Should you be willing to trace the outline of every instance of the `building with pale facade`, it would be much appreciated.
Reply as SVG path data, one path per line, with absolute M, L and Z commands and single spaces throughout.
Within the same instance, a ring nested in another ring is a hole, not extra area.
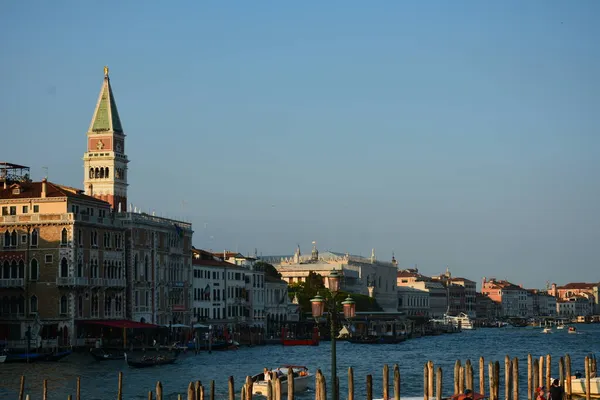
M 591 312 L 596 314 L 600 314 L 600 306 L 599 302 L 600 298 L 600 283 L 593 283 L 578 282 L 574 283 L 569 283 L 562 286 L 557 286 L 554 282 L 548 292 L 549 294 L 561 300 L 567 300 L 575 296 L 584 296 L 590 304 Z
M 423 317 L 425 318 L 430 317 L 430 296 L 429 292 L 412 287 L 404 286 L 397 287 L 398 303 L 397 311 L 403 312 L 410 317 Z
M 504 280 L 497 280 L 494 278 L 488 280 L 484 277 L 482 281 L 482 288 L 481 293 L 500 305 L 501 313 L 502 317 L 515 317 L 524 318 L 527 314 L 527 291 L 521 287 Z
M 378 304 L 386 311 L 395 312 L 397 308 L 396 276 L 397 266 L 393 259 L 389 262 L 378 261 L 373 250 L 370 258 L 366 258 L 342 253 L 327 252 L 319 253 L 313 241 L 313 249 L 309 255 L 302 255 L 299 246 L 292 257 L 263 257 L 263 261 L 273 264 L 284 280 L 289 283 L 305 281 L 311 272 L 313 272 L 325 277 L 335 270 L 342 275 L 341 289 L 351 293 L 363 294 L 375 298 Z
M 397 271 L 397 281 L 398 291 L 402 287 L 410 287 L 429 293 L 429 316 L 438 319 L 443 318 L 446 313 L 448 313 L 448 291 L 444 285 L 440 282 L 434 281 L 429 277 L 423 275 L 418 272 L 418 269 L 408 269 Z

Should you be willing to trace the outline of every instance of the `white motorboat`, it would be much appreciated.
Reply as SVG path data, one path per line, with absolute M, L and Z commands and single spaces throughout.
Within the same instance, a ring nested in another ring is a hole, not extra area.
M 568 331 L 569 334 L 575 334 L 577 333 L 577 329 L 573 326 L 569 326 Z
M 573 395 L 584 397 L 586 394 L 586 378 L 571 378 L 571 390 Z M 590 379 L 590 395 L 593 397 L 598 397 L 600 394 L 600 377 L 595 377 Z
M 543 329 L 542 332 L 542 333 L 546 334 L 550 334 L 552 333 L 552 329 L 548 327 L 547 327 Z
M 277 368 L 266 372 L 273 378 L 277 376 L 281 383 L 281 394 L 286 394 L 288 386 L 288 375 L 289 369 L 292 369 L 294 384 L 294 393 L 305 391 L 308 387 L 309 383 L 312 379 L 314 375 L 309 372 L 308 368 L 304 366 L 288 365 Z M 265 372 L 252 376 L 253 386 L 252 393 L 258 395 L 267 396 L 267 388 L 270 378 L 265 379 Z
M 470 318 L 466 313 L 461 312 L 458 316 L 451 316 L 446 314 L 444 317 L 447 322 L 454 326 L 463 330 L 471 330 L 475 329 L 473 322 Z
M 4 363 L 7 357 L 6 355 L 0 355 L 0 363 Z

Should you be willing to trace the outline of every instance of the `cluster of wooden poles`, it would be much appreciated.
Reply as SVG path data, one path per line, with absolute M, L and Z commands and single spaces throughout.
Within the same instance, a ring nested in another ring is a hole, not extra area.
M 511 358 L 507 355 L 504 361 L 504 399 L 500 398 L 500 365 L 498 361 L 488 363 L 488 398 L 492 400 L 519 400 L 519 358 Z M 552 379 L 552 359 L 550 355 L 534 359 L 530 353 L 527 360 L 528 369 L 527 374 L 528 383 L 527 400 L 536 399 L 535 390 L 538 386 L 550 387 Z M 433 361 L 427 361 L 424 366 L 424 400 L 443 400 L 443 372 L 441 367 L 435 368 Z M 474 367 L 469 359 L 463 364 L 457 359 L 454 368 L 453 394 L 463 393 L 467 389 L 475 391 L 474 380 Z M 398 364 L 393 365 L 393 394 L 390 394 L 389 369 L 387 363 L 383 368 L 383 400 L 400 400 L 400 374 Z M 207 393 L 201 381 L 190 382 L 187 391 L 187 400 L 215 400 L 215 383 L 213 379 Z M 561 383 L 566 382 L 565 395 L 567 400 L 572 397 L 571 380 L 566 378 L 571 376 L 571 357 L 567 355 L 558 360 L 558 378 Z M 267 385 L 266 400 L 282 400 L 282 381 L 275 376 Z M 315 374 L 315 400 L 327 400 L 326 379 L 319 368 Z M 596 358 L 585 357 L 585 387 L 589 389 L 591 377 L 597 374 Z M 253 400 L 253 379 L 248 375 L 241 389 L 240 400 Z M 480 356 L 479 363 L 479 394 L 486 395 L 485 359 Z M 348 370 L 348 387 L 347 400 L 355 400 L 354 372 L 351 366 Z M 154 391 L 148 391 L 148 400 L 163 400 L 163 385 L 159 380 Z M 290 378 L 284 383 L 287 387 L 287 400 L 294 400 L 294 380 L 291 369 L 287 374 Z M 373 375 L 366 375 L 366 400 L 373 400 Z M 236 400 L 234 379 L 231 375 L 228 380 L 228 400 Z M 123 373 L 119 371 L 117 400 L 123 400 Z M 30 399 L 29 395 L 24 397 L 25 387 L 25 377 L 21 376 L 19 400 Z M 75 400 L 81 400 L 81 378 L 77 378 Z M 48 400 L 48 380 L 43 380 L 42 399 Z M 585 395 L 586 400 L 592 399 L 588 389 Z M 335 390 L 339 391 L 339 377 Z M 68 400 L 73 400 L 72 395 L 67 395 Z M 177 397 L 183 399 L 183 394 Z
M 567 399 L 572 398 L 571 376 L 571 359 L 569 355 L 560 358 L 558 362 L 558 377 L 552 377 L 552 359 L 551 355 L 534 359 L 530 353 L 527 359 L 527 399 L 532 400 L 536 398 L 536 389 L 541 386 L 550 387 L 554 378 L 559 380 L 561 386 L 565 385 L 564 392 Z M 488 387 L 490 400 L 519 400 L 519 358 L 510 358 L 507 354 L 504 361 L 504 396 L 500 398 L 500 365 L 498 361 L 488 363 Z M 442 370 L 439 366 L 434 373 L 434 363 L 430 361 L 424 364 L 424 399 L 427 400 L 435 397 L 436 400 L 441 400 L 443 391 L 442 383 L 443 379 Z M 456 360 L 454 368 L 454 394 L 464 393 L 467 388 L 475 392 L 473 366 L 468 359 L 463 366 L 460 360 Z M 596 376 L 597 370 L 596 358 L 585 357 L 585 389 L 590 388 L 591 378 Z M 479 360 L 479 394 L 485 395 L 486 391 L 485 366 L 485 361 L 482 356 Z M 586 400 L 591 400 L 591 390 L 587 389 L 585 394 Z

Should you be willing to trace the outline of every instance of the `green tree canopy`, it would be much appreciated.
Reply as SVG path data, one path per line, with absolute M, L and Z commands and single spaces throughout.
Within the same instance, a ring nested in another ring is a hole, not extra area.
M 264 271 L 266 276 L 268 276 L 274 278 L 281 279 L 282 275 L 277 270 L 274 266 L 268 263 L 261 261 L 259 261 L 254 264 L 254 268 Z

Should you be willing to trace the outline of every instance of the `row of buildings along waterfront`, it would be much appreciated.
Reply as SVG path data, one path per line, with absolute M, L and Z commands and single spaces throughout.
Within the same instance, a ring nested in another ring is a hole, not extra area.
M 275 265 L 287 283 L 303 282 L 312 271 L 325 276 L 335 269 L 343 274 L 342 286 L 347 292 L 363 294 L 375 298 L 385 312 L 399 312 L 410 318 L 439 319 L 447 315 L 455 316 L 463 313 L 474 319 L 483 322 L 509 318 L 562 317 L 566 318 L 585 317 L 600 314 L 599 299 L 600 283 L 570 283 L 560 287 L 554 284 L 543 289 L 528 289 L 504 280 L 482 278 L 479 292 L 476 281 L 460 277 L 454 277 L 448 269 L 443 273 L 436 276 L 424 276 L 417 268 L 401 269 L 393 255 L 390 261 L 378 260 L 373 249 L 370 258 L 328 251 L 320 254 L 314 243 L 311 254 L 302 255 L 299 246 L 293 256 L 270 257 L 265 260 Z
M 598 313 L 599 283 L 573 283 L 562 286 L 553 285 L 545 290 L 528 290 L 506 281 L 484 278 L 478 292 L 475 281 L 451 276 L 449 270 L 438 276 L 424 276 L 416 269 L 400 269 L 394 257 L 387 261 L 378 260 L 374 250 L 369 258 L 329 251 L 319 252 L 315 242 L 310 254 L 302 255 L 299 246 L 291 256 L 258 258 L 225 251 L 218 253 L 194 248 L 192 223 L 157 216 L 134 208 L 128 198 L 130 160 L 126 153 L 126 138 L 106 68 L 101 89 L 86 136 L 83 190 L 43 179 L 35 182 L 30 179 L 29 167 L 0 162 L 0 339 L 20 340 L 31 327 L 39 338 L 59 338 L 61 343 L 78 344 L 97 326 L 136 326 L 126 321 L 142 324 L 171 325 L 203 323 L 234 327 L 252 326 L 264 329 L 267 335 L 275 335 L 284 323 L 301 320 L 298 303 L 288 297 L 288 284 L 305 281 L 312 271 L 326 277 L 333 269 L 343 273 L 342 290 L 373 297 L 384 313 L 397 316 L 426 319 L 464 313 L 474 318 L 491 320 L 504 317 L 557 316 L 570 317 Z M 284 280 L 274 278 L 264 272 L 265 262 L 274 265 Z
M 164 325 L 191 324 L 202 321 L 274 327 L 297 314 L 297 306 L 288 301 L 287 284 L 279 280 L 265 277 L 264 271 L 255 267 L 256 259 L 232 253 L 215 254 L 195 249 L 192 244 L 193 231 L 191 223 L 161 217 L 139 211 L 128 203 L 128 176 L 129 160 L 126 154 L 126 139 L 106 67 L 101 89 L 86 138 L 83 190 L 42 179 L 36 182 L 31 180 L 28 166 L 0 162 L 0 339 L 22 340 L 27 330 L 33 328 L 34 338 L 58 339 L 61 344 L 78 344 L 97 326 L 136 326 L 130 323 Z

